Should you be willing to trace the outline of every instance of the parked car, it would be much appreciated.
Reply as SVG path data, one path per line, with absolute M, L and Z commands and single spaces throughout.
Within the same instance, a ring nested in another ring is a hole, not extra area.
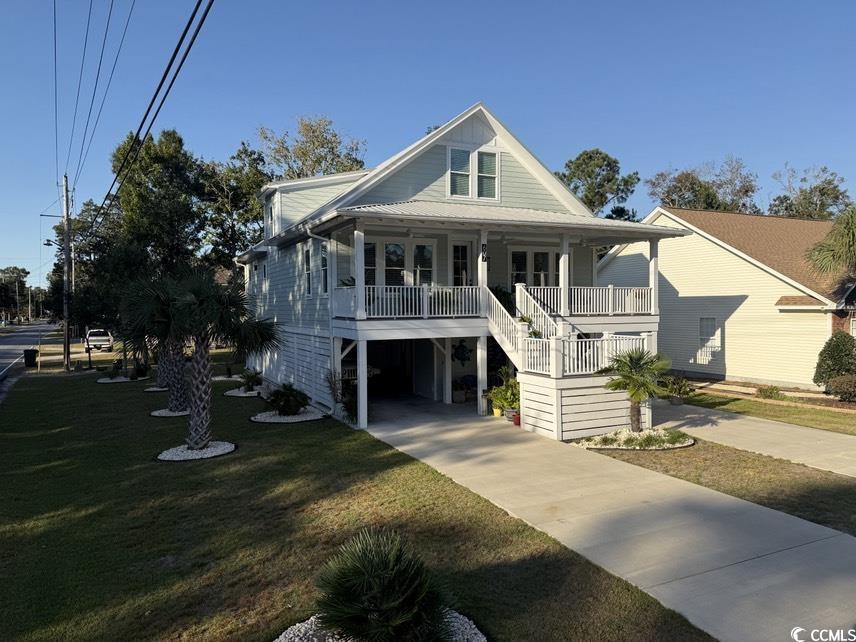
M 109 331 L 102 329 L 92 329 L 87 332 L 86 339 L 86 344 L 89 348 L 97 350 L 105 349 L 109 352 L 113 352 L 114 340 Z

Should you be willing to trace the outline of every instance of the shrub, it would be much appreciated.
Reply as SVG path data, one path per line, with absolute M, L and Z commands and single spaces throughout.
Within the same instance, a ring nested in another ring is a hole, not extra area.
M 828 386 L 829 381 L 834 378 L 845 375 L 856 375 L 856 338 L 849 334 L 841 331 L 836 331 L 827 341 L 819 355 L 813 382 L 818 385 Z
M 283 384 L 280 389 L 273 391 L 268 399 L 269 403 L 273 405 L 279 415 L 296 415 L 309 404 L 309 397 L 303 392 L 297 389 L 291 384 Z
M 661 384 L 669 396 L 684 398 L 690 395 L 694 390 L 688 380 L 681 376 L 677 375 L 672 375 L 664 378 Z
M 233 374 L 232 368 L 230 365 L 226 365 L 225 369 L 226 377 L 228 378 L 232 378 Z
M 768 385 L 764 386 L 760 386 L 757 390 L 756 395 L 761 398 L 766 399 L 782 399 L 786 396 L 782 394 L 782 393 L 779 387 L 772 385 Z
M 357 418 L 357 407 L 358 399 L 356 382 L 352 380 L 345 380 L 335 371 L 329 370 L 327 374 L 327 382 L 331 397 L 336 403 L 340 405 L 346 420 L 352 422 L 356 422 Z
M 394 531 L 364 530 L 343 546 L 321 571 L 317 584 L 322 594 L 318 602 L 319 621 L 327 631 L 337 631 L 354 639 L 382 642 L 397 640 L 406 641 L 448 639 L 449 633 L 446 620 L 448 605 L 445 595 L 420 558 Z
M 241 376 L 243 383 L 243 387 L 246 392 L 252 392 L 255 387 L 262 384 L 262 378 L 260 372 L 249 369 L 245 369 Z
M 498 408 L 502 410 L 513 409 L 519 409 L 520 400 L 519 389 L 519 382 L 514 378 L 507 378 L 502 385 L 494 387 L 489 391 L 488 396 L 494 408 Z
M 850 402 L 856 402 L 856 375 L 843 375 L 832 379 L 827 383 L 827 387 L 830 393 L 837 396 L 841 401 Z

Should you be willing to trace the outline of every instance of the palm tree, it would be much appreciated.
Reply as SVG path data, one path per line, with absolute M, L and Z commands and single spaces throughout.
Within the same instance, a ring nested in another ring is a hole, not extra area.
M 815 245 L 808 253 L 808 258 L 817 270 L 823 274 L 842 273 L 846 275 L 856 274 L 856 205 L 850 205 L 835 219 L 833 226 L 826 238 Z
M 182 329 L 178 326 L 174 302 L 177 283 L 168 277 L 154 280 L 137 280 L 130 285 L 123 299 L 122 308 L 122 316 L 127 335 L 133 338 L 132 344 L 138 347 L 152 343 L 157 354 L 159 383 L 164 382 L 169 391 L 168 408 L 171 412 L 185 412 L 190 404 L 184 369 L 184 339 Z
M 655 396 L 663 392 L 659 382 L 663 375 L 670 367 L 670 362 L 659 355 L 655 355 L 643 349 L 635 349 L 613 356 L 609 365 L 597 373 L 613 376 L 604 386 L 609 390 L 627 392 L 630 402 L 630 411 L 631 431 L 636 432 L 641 432 L 641 404 Z
M 256 319 L 251 311 L 252 307 L 240 283 L 218 284 L 210 270 L 196 270 L 175 284 L 172 306 L 181 335 L 192 343 L 191 372 L 191 394 L 187 444 L 190 449 L 203 449 L 212 440 L 210 431 L 212 398 L 210 349 L 215 342 L 229 343 L 249 355 L 276 349 L 279 345 L 278 333 L 273 321 Z

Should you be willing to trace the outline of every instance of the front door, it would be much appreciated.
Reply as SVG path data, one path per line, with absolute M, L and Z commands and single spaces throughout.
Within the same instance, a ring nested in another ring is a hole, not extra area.
M 432 285 L 434 281 L 434 264 L 435 248 L 433 242 L 417 240 L 402 240 L 400 241 L 387 241 L 382 244 L 383 250 L 381 267 L 383 276 L 382 284 L 387 286 L 422 285 Z M 366 267 L 368 284 L 369 270 L 375 271 L 375 266 L 369 266 L 367 253 L 367 260 Z
M 452 286 L 463 286 L 472 285 L 471 269 L 470 264 L 470 243 L 454 243 L 452 246 Z

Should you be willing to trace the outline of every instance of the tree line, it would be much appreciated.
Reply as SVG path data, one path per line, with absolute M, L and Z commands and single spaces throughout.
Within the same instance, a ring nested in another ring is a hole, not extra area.
M 722 163 L 708 162 L 694 168 L 662 170 L 642 182 L 637 171 L 622 175 L 619 160 L 597 148 L 583 151 L 566 162 L 564 169 L 555 173 L 595 214 L 622 220 L 638 220 L 638 213 L 624 206 L 641 181 L 644 185 L 651 200 L 660 205 L 688 209 L 727 211 L 754 214 L 765 213 L 758 204 L 758 176 L 738 157 L 728 155 Z M 842 176 L 824 166 L 799 171 L 785 163 L 784 169 L 773 174 L 772 178 L 780 185 L 780 193 L 771 199 L 766 214 L 824 220 L 836 218 L 852 204 Z

